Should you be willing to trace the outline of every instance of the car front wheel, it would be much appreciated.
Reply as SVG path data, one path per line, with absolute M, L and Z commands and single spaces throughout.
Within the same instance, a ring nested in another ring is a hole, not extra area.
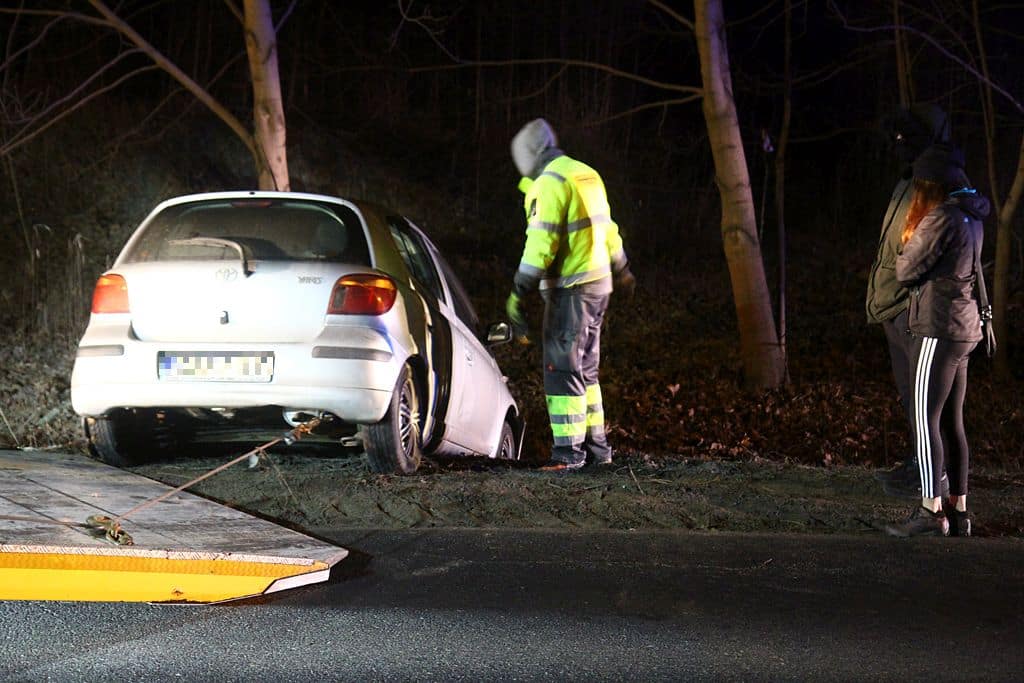
M 511 425 L 507 420 L 503 424 L 499 443 L 495 458 L 505 460 L 518 460 L 518 452 L 515 435 Z
M 413 474 L 418 468 L 422 459 L 421 444 L 421 422 L 419 394 L 411 368 L 406 364 L 399 374 L 388 411 L 380 422 L 365 427 L 365 443 L 371 471 L 379 473 Z

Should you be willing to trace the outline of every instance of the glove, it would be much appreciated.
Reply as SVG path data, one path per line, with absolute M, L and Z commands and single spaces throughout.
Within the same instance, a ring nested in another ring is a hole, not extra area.
M 632 299 L 634 295 L 636 286 L 636 279 L 627 264 L 624 268 L 617 273 L 614 279 L 614 290 L 623 294 L 628 299 Z
M 506 303 L 506 313 L 512 326 L 513 336 L 518 342 L 524 344 L 529 343 L 528 328 L 525 317 L 522 310 L 522 299 L 517 293 L 513 292 L 509 296 Z

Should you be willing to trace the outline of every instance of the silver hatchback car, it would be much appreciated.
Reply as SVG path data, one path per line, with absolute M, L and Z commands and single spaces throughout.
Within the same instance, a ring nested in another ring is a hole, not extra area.
M 479 322 L 462 285 L 436 247 L 409 219 L 375 205 L 315 194 L 241 191 L 188 195 L 160 203 L 131 236 L 111 269 L 101 276 L 95 288 L 89 324 L 79 344 L 71 381 L 72 408 L 83 417 L 90 448 L 102 461 L 121 466 L 142 462 L 163 449 L 213 437 L 295 426 L 319 416 L 318 439 L 364 447 L 374 472 L 415 472 L 424 453 L 518 459 L 525 423 L 488 346 L 510 340 L 509 325 L 497 322 L 480 338 Z

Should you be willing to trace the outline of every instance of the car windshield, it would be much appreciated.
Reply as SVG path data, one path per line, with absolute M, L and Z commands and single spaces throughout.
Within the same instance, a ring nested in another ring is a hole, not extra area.
M 221 260 L 285 261 L 321 261 L 371 265 L 366 238 L 359 218 L 350 208 L 332 203 L 301 200 L 244 198 L 234 199 L 206 200 L 171 206 L 152 219 L 124 257 L 126 262 Z

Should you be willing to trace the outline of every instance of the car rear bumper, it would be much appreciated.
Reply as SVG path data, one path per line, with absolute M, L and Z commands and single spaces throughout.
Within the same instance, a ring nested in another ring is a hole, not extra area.
M 342 339 L 319 338 L 315 344 L 195 344 L 143 342 L 133 338 L 128 329 L 93 330 L 82 339 L 72 374 L 71 388 L 72 408 L 80 415 L 101 416 L 116 408 L 244 408 L 274 405 L 287 409 L 326 411 L 347 422 L 370 423 L 379 421 L 386 413 L 399 371 L 408 354 L 380 334 L 375 348 L 363 344 L 355 350 Z M 158 354 L 162 351 L 215 352 L 272 352 L 274 356 L 274 375 L 269 381 L 172 380 L 158 378 Z M 345 356 L 362 355 L 359 359 Z M 361 354 L 348 352 L 360 349 Z

